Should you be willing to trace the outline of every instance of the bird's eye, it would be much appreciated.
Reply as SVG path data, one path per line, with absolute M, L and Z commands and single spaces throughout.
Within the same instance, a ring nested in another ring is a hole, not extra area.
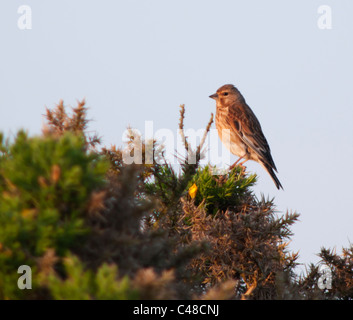
M 224 92 L 223 95 L 226 96 L 228 95 L 228 92 Z

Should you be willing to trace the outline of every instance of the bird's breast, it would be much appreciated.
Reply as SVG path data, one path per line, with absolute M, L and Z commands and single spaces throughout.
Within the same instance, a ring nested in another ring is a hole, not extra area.
M 217 108 L 216 113 L 215 122 L 218 133 L 224 129 L 230 129 L 230 127 L 227 121 L 226 120 L 228 117 L 228 108 Z
M 229 114 L 228 112 L 228 108 L 224 108 L 220 109 L 217 109 L 216 113 L 215 122 L 218 134 L 222 142 L 230 152 L 237 156 L 243 156 L 247 153 L 247 149 L 245 145 L 238 135 L 233 127 L 229 124 L 229 120 L 228 118 Z

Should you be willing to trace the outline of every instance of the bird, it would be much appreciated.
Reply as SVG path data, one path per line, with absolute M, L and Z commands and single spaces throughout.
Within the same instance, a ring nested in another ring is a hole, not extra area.
M 244 163 L 249 160 L 257 161 L 268 173 L 278 189 L 284 189 L 276 175 L 277 169 L 272 157 L 269 145 L 264 135 L 259 121 L 252 110 L 247 104 L 244 97 L 234 85 L 227 84 L 220 87 L 215 94 L 208 96 L 216 101 L 216 112 L 215 121 L 218 134 L 222 142 L 231 153 L 240 158 L 229 168 L 239 165 L 245 170 Z

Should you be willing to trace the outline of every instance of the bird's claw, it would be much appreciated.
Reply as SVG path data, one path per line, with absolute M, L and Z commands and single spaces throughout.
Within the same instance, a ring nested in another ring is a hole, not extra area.
M 240 175 L 245 175 L 245 174 L 247 167 L 242 164 L 239 164 L 235 163 L 229 167 L 229 169 L 230 171 L 234 169 L 236 166 L 241 168 Z

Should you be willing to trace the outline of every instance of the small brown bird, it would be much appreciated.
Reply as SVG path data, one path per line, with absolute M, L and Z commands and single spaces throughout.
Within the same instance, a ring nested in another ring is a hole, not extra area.
M 220 138 L 230 152 L 240 158 L 230 167 L 237 165 L 240 160 L 245 159 L 239 165 L 243 166 L 246 161 L 253 160 L 259 163 L 270 175 L 278 189 L 283 188 L 274 171 L 278 172 L 271 155 L 270 148 L 262 131 L 260 123 L 253 112 L 247 104 L 244 98 L 237 88 L 230 84 L 228 84 L 219 88 L 216 93 L 209 97 L 216 100 L 216 126 Z

